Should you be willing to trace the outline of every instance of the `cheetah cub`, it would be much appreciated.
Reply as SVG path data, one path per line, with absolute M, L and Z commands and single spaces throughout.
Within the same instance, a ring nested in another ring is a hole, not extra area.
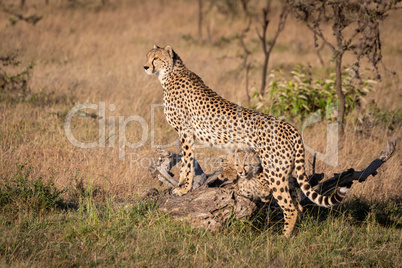
M 253 201 L 261 200 L 263 202 L 267 202 L 270 200 L 268 198 L 271 192 L 270 189 L 266 189 L 260 184 L 260 180 L 259 176 L 263 176 L 261 165 L 260 161 L 256 153 L 252 152 L 236 150 L 232 160 L 234 169 L 237 173 L 237 177 L 235 181 L 235 190 L 238 194 L 243 196 Z
M 234 168 L 237 173 L 238 179 L 235 181 L 236 185 L 236 190 L 238 194 L 255 201 L 261 200 L 263 202 L 268 202 L 270 198 L 268 198 L 271 193 L 271 189 L 264 189 L 260 183 L 263 179 L 264 175 L 262 171 L 261 162 L 258 157 L 256 153 L 245 151 L 236 150 L 232 159 Z M 293 182 L 289 182 L 289 191 L 291 194 L 292 200 L 297 207 L 299 213 L 302 213 L 303 209 L 301 205 L 299 204 L 294 185 Z

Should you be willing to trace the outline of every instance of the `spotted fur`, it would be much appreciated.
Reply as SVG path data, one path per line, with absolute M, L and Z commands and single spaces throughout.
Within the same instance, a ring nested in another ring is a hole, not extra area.
M 239 177 L 243 178 L 244 179 L 251 179 L 257 177 L 262 172 L 261 167 L 261 162 L 256 153 L 255 152 L 247 151 L 235 150 L 233 160 L 233 166 L 237 173 Z
M 265 192 L 271 192 L 274 197 L 283 210 L 285 219 L 284 234 L 288 237 L 293 229 L 298 215 L 298 203 L 292 196 L 292 189 L 289 183 L 289 179 L 294 169 L 296 174 L 296 179 L 305 195 L 319 206 L 329 207 L 342 201 L 349 188 L 343 187 L 339 188 L 331 197 L 323 196 L 313 190 L 308 182 L 305 170 L 305 153 L 301 135 L 291 124 L 271 116 L 247 109 L 233 103 L 221 97 L 204 84 L 201 78 L 187 68 L 181 59 L 169 45 L 164 48 L 155 47 L 147 53 L 147 61 L 144 67 L 146 74 L 156 74 L 163 88 L 164 112 L 168 123 L 178 132 L 181 143 L 183 165 L 180 173 L 179 186 L 174 192 L 180 196 L 192 189 L 194 173 L 194 143 L 195 139 L 214 147 L 252 151 L 258 155 L 263 169 L 263 175 L 259 177 L 259 187 Z
M 268 202 L 271 193 L 270 189 L 263 188 L 261 184 L 263 180 L 264 174 L 263 174 L 258 156 L 253 152 L 236 150 L 232 160 L 234 169 L 237 173 L 237 177 L 234 182 L 236 187 L 235 187 L 237 194 L 241 195 L 254 201 L 259 201 Z
M 271 193 L 271 189 L 267 189 L 261 186 L 261 184 L 264 180 L 264 174 L 261 168 L 261 163 L 256 153 L 253 152 L 236 150 L 232 159 L 234 169 L 237 173 L 237 178 L 235 182 L 236 188 L 237 193 L 254 201 L 260 200 L 264 202 L 269 202 L 269 196 Z M 302 206 L 299 204 L 294 186 L 294 180 L 292 176 L 292 181 L 289 181 L 289 190 L 291 197 L 293 201 L 297 206 L 298 212 L 302 213 L 303 209 Z

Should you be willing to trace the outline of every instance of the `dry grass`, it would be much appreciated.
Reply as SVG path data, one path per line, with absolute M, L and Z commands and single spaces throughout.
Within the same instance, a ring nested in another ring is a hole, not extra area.
M 46 6 L 44 1 L 29 1 L 23 15 L 38 14 L 44 17 L 35 27 L 22 21 L 11 27 L 9 20 L 10 15 L 0 12 L 0 56 L 17 49 L 23 67 L 31 61 L 36 64 L 29 85 L 33 92 L 53 93 L 53 100 L 40 105 L 34 102 L 10 103 L 0 102 L 0 174 L 2 178 L 15 173 L 15 163 L 29 163 L 34 167 L 33 176 L 49 177 L 53 173 L 56 185 L 61 187 L 69 184 L 74 177 L 82 178 L 86 183 L 99 185 L 113 195 L 122 198 L 130 198 L 140 195 L 159 183 L 149 173 L 146 167 L 151 163 L 154 149 L 149 136 L 146 144 L 137 150 L 126 148 L 126 159 L 119 160 L 118 138 L 111 148 L 108 139 L 105 148 L 83 149 L 75 147 L 67 140 L 63 126 L 66 113 L 76 104 L 85 102 L 115 104 L 115 111 L 106 110 L 106 120 L 115 117 L 139 115 L 147 121 L 150 134 L 152 105 L 162 103 L 162 89 L 156 78 L 145 75 L 142 67 L 146 53 L 154 44 L 163 45 L 171 44 L 190 69 L 200 75 L 208 85 L 224 97 L 234 102 L 245 101 L 244 76 L 239 55 L 242 51 L 237 41 L 223 42 L 221 36 L 230 37 L 240 32 L 244 24 L 241 20 L 231 20 L 213 10 L 206 17 L 211 33 L 210 40 L 196 41 L 197 31 L 197 6 L 195 1 L 111 1 L 110 6 L 100 7 L 100 1 L 88 1 L 87 5 L 73 8 L 64 1 L 56 1 Z M 402 32 L 398 29 L 401 11 L 385 20 L 382 29 L 384 61 L 387 67 L 398 72 L 395 77 L 383 71 L 383 81 L 367 100 L 375 100 L 379 107 L 389 110 L 400 109 L 402 100 L 400 74 L 402 67 Z M 383 126 L 376 126 L 366 135 L 355 134 L 353 120 L 349 121 L 345 140 L 340 149 L 339 164 L 336 168 L 319 162 L 317 170 L 330 175 L 350 167 L 361 169 L 378 156 L 389 136 L 402 136 L 400 123 L 390 134 Z M 313 48 L 312 34 L 295 19 L 289 19 L 270 61 L 270 68 L 281 66 L 288 68 L 297 63 L 310 64 L 320 73 L 325 73 Z M 401 152 L 399 148 L 395 155 L 380 171 L 376 178 L 372 178 L 363 185 L 354 185 L 353 194 L 370 199 L 399 198 L 402 191 L 401 178 Z M 98 131 L 97 119 L 74 117 L 73 134 L 81 140 L 92 141 L 96 139 Z M 155 144 L 173 142 L 177 134 L 167 125 L 160 107 L 155 109 Z M 254 42 L 255 36 L 250 36 L 249 40 L 254 54 L 250 81 L 252 89 L 259 88 L 260 78 L 261 54 L 258 43 Z M 325 145 L 325 126 L 318 125 L 307 131 L 305 138 L 308 145 L 323 152 Z M 139 141 L 141 133 L 138 123 L 132 122 L 127 126 L 126 138 L 133 143 Z M 204 161 L 223 153 L 212 149 L 203 149 L 198 152 Z M 1 1 L 11 9 L 18 10 L 12 1 Z M 130 153 L 135 158 L 139 155 L 141 162 L 130 161 Z M 329 59 L 329 51 L 324 51 L 324 59 Z M 328 61 L 325 68 L 333 67 Z M 272 28 L 276 27 L 274 18 Z

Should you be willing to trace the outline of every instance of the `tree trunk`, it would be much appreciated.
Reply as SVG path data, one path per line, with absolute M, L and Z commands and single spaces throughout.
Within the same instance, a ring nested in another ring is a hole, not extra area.
M 199 8 L 198 13 L 198 37 L 200 41 L 202 38 L 202 29 L 203 17 L 202 4 L 202 0 L 198 0 L 198 10 Z
M 336 67 L 336 92 L 339 100 L 338 109 L 338 116 L 339 130 L 339 134 L 341 138 L 344 136 L 344 128 L 345 106 L 345 97 L 342 90 L 342 58 L 345 51 L 343 47 L 343 41 L 342 30 L 344 29 L 343 22 L 342 6 L 336 3 L 333 7 L 335 19 L 334 20 L 333 30 L 336 38 L 337 46 L 336 50 L 333 51 L 335 57 Z
M 342 55 L 341 53 L 337 56 L 336 61 L 336 92 L 339 100 L 338 109 L 338 116 L 337 120 L 339 124 L 339 134 L 341 138 L 343 137 L 344 133 L 344 127 L 345 107 L 345 96 L 342 90 Z
M 249 19 L 247 27 L 244 29 L 242 31 L 239 37 L 240 43 L 244 51 L 244 57 L 243 66 L 245 70 L 245 85 L 246 93 L 248 101 L 248 106 L 250 106 L 251 100 L 251 98 L 249 92 L 249 75 L 250 63 L 248 62 L 248 58 L 251 53 L 248 49 L 246 45 L 244 40 L 246 35 L 248 32 L 249 31 L 252 20 L 250 16 L 246 13 Z
M 287 5 L 284 4 L 282 7 L 282 10 L 279 16 L 279 20 L 277 29 L 275 34 L 268 48 L 267 43 L 267 30 L 270 20 L 268 16 L 271 9 L 271 1 L 268 1 L 266 8 L 263 9 L 262 35 L 257 30 L 257 33 L 262 45 L 262 49 L 264 53 L 264 57 L 262 75 L 262 80 L 260 92 L 261 96 L 265 95 L 266 82 L 268 69 L 268 66 L 270 55 L 275 45 L 280 33 L 284 30 L 285 25 L 288 14 L 288 10 Z
M 155 165 L 150 173 L 171 188 L 161 192 L 159 192 L 153 187 L 142 200 L 156 199 L 159 205 L 159 210 L 178 220 L 189 220 L 193 228 L 203 228 L 213 231 L 217 230 L 232 218 L 241 219 L 250 219 L 259 208 L 252 200 L 238 194 L 238 185 L 241 179 L 236 177 L 237 173 L 232 170 L 228 172 L 223 168 L 217 170 L 210 174 L 203 173 L 200 165 L 195 161 L 196 175 L 194 178 L 193 189 L 185 195 L 181 196 L 175 196 L 171 195 L 172 189 L 178 186 L 178 181 L 174 179 L 170 169 L 180 161 L 181 156 L 173 153 L 161 150 L 156 150 L 159 157 Z M 378 168 L 388 160 L 396 150 L 396 145 L 398 138 L 391 141 L 388 141 L 383 152 L 371 163 L 363 171 L 356 171 L 352 168 L 340 173 L 329 179 L 321 183 L 318 182 L 324 178 L 324 174 L 313 174 L 309 176 L 309 182 L 313 189 L 323 194 L 334 191 L 337 187 L 344 186 L 350 187 L 355 182 L 363 183 L 370 176 L 376 176 Z M 312 203 L 303 195 L 300 202 L 302 206 Z M 243 179 L 240 183 L 253 183 L 254 178 L 249 179 Z
M 266 38 L 267 30 L 270 20 L 269 21 L 268 16 L 270 9 L 270 1 L 267 2 L 267 7 L 263 9 L 263 16 L 262 31 L 262 35 L 259 35 L 260 41 L 261 41 L 262 49 L 264 53 L 264 57 L 262 73 L 262 80 L 260 92 L 260 93 L 263 97 L 265 93 L 266 84 L 266 80 L 268 68 L 268 65 L 270 54 L 268 51 Z
M 339 133 L 340 137 L 342 138 L 344 134 L 344 126 L 345 106 L 345 96 L 342 90 L 342 54 L 340 51 L 340 53 L 336 58 L 336 92 L 339 100 L 338 113 Z

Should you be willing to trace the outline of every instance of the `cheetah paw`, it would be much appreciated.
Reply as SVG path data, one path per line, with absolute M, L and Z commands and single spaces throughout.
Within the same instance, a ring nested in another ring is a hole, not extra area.
M 172 192 L 173 195 L 181 196 L 187 193 L 185 190 L 179 187 L 175 188 Z

